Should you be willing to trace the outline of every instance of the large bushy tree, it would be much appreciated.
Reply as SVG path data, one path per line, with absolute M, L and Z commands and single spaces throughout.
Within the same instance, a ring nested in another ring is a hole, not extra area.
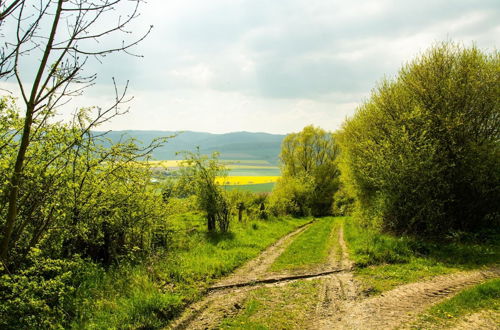
M 309 212 L 315 215 L 325 215 L 331 212 L 332 197 L 338 188 L 338 180 L 339 172 L 336 161 L 339 151 L 332 134 L 320 128 L 311 125 L 305 127 L 301 132 L 289 134 L 283 139 L 280 157 L 283 177 L 276 187 L 274 200 L 280 199 L 280 195 L 287 196 L 292 199 L 287 202 L 297 215 L 304 215 Z
M 498 228 L 500 204 L 500 55 L 498 51 L 485 53 L 474 47 L 466 48 L 450 42 L 437 45 L 402 68 L 396 78 L 383 80 L 373 92 L 369 100 L 359 107 L 353 117 L 347 120 L 337 136 L 342 150 L 341 169 L 346 182 L 358 201 L 358 208 L 365 220 L 370 219 L 388 230 L 402 233 L 435 234 L 458 230 L 469 231 L 484 228 Z
M 140 147 L 130 141 L 106 147 L 109 142 L 105 137 L 88 131 L 82 135 L 82 128 L 88 125 L 83 109 L 78 121 L 65 124 L 59 123 L 49 124 L 45 121 L 35 121 L 36 130 L 31 134 L 31 141 L 23 167 L 23 176 L 18 186 L 17 220 L 13 225 L 8 247 L 11 262 L 3 262 L 12 271 L 19 267 L 32 248 L 38 248 L 51 257 L 64 258 L 76 253 L 108 264 L 118 257 L 126 254 L 135 247 L 143 251 L 150 251 L 154 244 L 154 231 L 165 225 L 161 198 L 150 186 L 150 169 L 140 161 L 164 141 L 154 141 L 151 145 Z M 15 109 L 15 102 L 9 98 L 0 98 L 0 188 L 0 224 L 5 225 L 8 206 L 9 180 L 20 143 L 17 133 L 23 125 L 23 119 Z

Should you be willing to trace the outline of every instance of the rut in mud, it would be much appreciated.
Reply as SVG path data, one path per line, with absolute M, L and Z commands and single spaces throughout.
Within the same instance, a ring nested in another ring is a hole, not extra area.
M 330 238 L 338 241 L 335 244 L 330 252 L 328 262 L 330 267 L 336 267 L 347 271 L 336 274 L 332 274 L 322 279 L 318 303 L 316 310 L 315 320 L 311 326 L 313 328 L 323 327 L 327 325 L 329 319 L 342 312 L 345 302 L 356 300 L 359 296 L 358 286 L 355 281 L 351 270 L 353 265 L 350 259 L 346 244 L 344 238 L 343 228 L 342 225 L 338 231 L 332 231 L 332 235 L 339 235 L 335 237 Z

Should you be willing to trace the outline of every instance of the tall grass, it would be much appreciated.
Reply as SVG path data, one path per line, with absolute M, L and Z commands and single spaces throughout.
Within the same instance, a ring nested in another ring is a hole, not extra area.
M 79 307 L 73 328 L 158 328 L 163 327 L 180 312 L 189 303 L 199 298 L 210 284 L 222 276 L 229 273 L 246 261 L 256 256 L 265 248 L 282 236 L 311 220 L 286 218 L 263 221 L 255 221 L 248 223 L 234 223 L 230 233 L 208 233 L 203 229 L 204 222 L 201 217 L 192 214 L 187 217 L 178 216 L 174 229 L 171 250 L 163 256 L 158 256 L 140 264 L 122 264 L 106 271 L 98 268 L 84 281 L 79 289 L 77 299 Z
M 365 284 L 367 290 L 376 293 L 383 292 L 401 284 L 417 281 L 427 277 L 459 271 L 478 268 L 498 263 L 500 259 L 500 240 L 493 237 L 480 242 L 473 240 L 465 240 L 459 241 L 451 239 L 436 241 L 425 240 L 407 236 L 398 237 L 382 233 L 363 226 L 350 218 L 345 218 L 345 236 L 350 252 L 351 257 L 357 266 L 356 274 Z

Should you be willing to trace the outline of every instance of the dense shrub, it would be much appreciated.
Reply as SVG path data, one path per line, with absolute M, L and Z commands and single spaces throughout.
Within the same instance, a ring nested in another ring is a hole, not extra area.
M 136 161 L 147 155 L 155 145 L 141 149 L 131 141 L 107 147 L 105 138 L 84 130 L 85 109 L 78 121 L 66 124 L 61 123 L 51 124 L 44 120 L 35 121 L 30 147 L 27 151 L 18 195 L 17 214 L 8 246 L 8 257 L 5 263 L 12 272 L 21 266 L 31 248 L 37 248 L 53 258 L 64 258 L 77 253 L 108 264 L 138 248 L 146 254 L 151 251 L 153 234 L 157 229 L 166 226 L 161 196 L 150 187 L 150 170 Z M 10 179 L 19 141 L 18 136 L 22 119 L 18 115 L 13 100 L 3 98 L 0 107 L 0 118 L 4 119 L 0 127 L 0 200 L 6 201 L 10 185 Z M 6 226 L 7 207 L 0 207 L 0 229 Z
M 199 209 L 205 212 L 207 223 L 207 229 L 211 232 L 218 230 L 225 232 L 229 231 L 230 219 L 230 206 L 222 188 L 216 182 L 216 177 L 225 175 L 225 167 L 219 162 L 217 153 L 212 154 L 211 157 L 201 154 L 198 147 L 197 152 L 184 152 L 183 155 L 185 159 L 181 167 L 176 181 L 172 190 L 179 196 L 184 196 L 195 195 Z
M 270 210 L 274 216 L 290 215 L 297 216 L 306 216 L 311 215 L 310 200 L 314 187 L 312 182 L 312 178 L 305 175 L 301 177 L 289 177 L 283 178 L 278 181 L 269 198 Z
M 488 227 L 499 228 L 500 186 L 500 104 L 500 56 L 498 51 L 486 55 L 475 47 L 467 48 L 443 42 L 401 69 L 397 78 L 380 83 L 369 100 L 358 109 L 354 116 L 346 121 L 337 137 L 342 149 L 342 161 L 341 168 L 346 184 L 357 199 L 362 217 L 382 225 L 385 229 L 401 233 L 436 234 L 458 230 L 473 231 Z
M 52 328 L 63 327 L 74 315 L 73 297 L 76 289 L 84 274 L 88 269 L 89 264 L 85 264 L 82 260 L 76 257 L 65 259 L 53 259 L 42 256 L 40 249 L 32 249 L 28 255 L 28 259 L 23 269 L 15 273 L 4 273 L 0 278 L 0 328 L 5 329 L 19 329 Z
M 351 215 L 353 211 L 355 200 L 353 196 L 351 196 L 345 187 L 341 186 L 335 193 L 333 196 L 332 210 L 332 214 L 336 216 L 344 216 Z

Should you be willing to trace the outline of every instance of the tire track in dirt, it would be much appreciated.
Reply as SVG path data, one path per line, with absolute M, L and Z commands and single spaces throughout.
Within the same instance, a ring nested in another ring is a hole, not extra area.
M 439 276 L 425 281 L 403 285 L 376 297 L 362 299 L 358 285 L 352 273 L 353 264 L 349 257 L 342 224 L 338 230 L 332 229 L 331 239 L 336 239 L 338 243 L 333 245 L 326 263 L 313 269 L 278 274 L 266 272 L 268 268 L 293 240 L 298 235 L 305 230 L 309 223 L 282 238 L 266 250 L 257 258 L 249 262 L 232 274 L 211 287 L 206 298 L 190 306 L 182 316 L 168 328 L 175 329 L 212 329 L 217 327 L 223 320 L 239 313 L 250 291 L 257 288 L 282 286 L 300 279 L 322 279 L 315 316 L 311 319 L 310 329 L 391 329 L 411 324 L 412 319 L 431 305 L 450 297 L 461 290 L 491 278 L 500 277 L 500 270 L 498 266 L 489 269 L 472 271 Z
M 263 252 L 256 258 L 251 260 L 231 274 L 211 287 L 224 287 L 237 286 L 242 283 L 249 283 L 257 281 L 264 278 L 268 274 L 267 270 L 292 242 L 295 237 L 299 235 L 309 227 L 314 221 L 312 221 L 303 225 L 297 229 L 281 238 Z
M 207 329 L 212 328 L 217 324 L 225 317 L 237 313 L 248 292 L 255 288 L 254 284 L 260 280 L 264 280 L 267 270 L 276 259 L 288 246 L 293 240 L 297 236 L 309 227 L 313 220 L 281 238 L 265 250 L 256 258 L 251 260 L 227 277 L 219 281 L 209 289 L 210 293 L 202 300 L 193 304 L 187 308 L 183 314 L 168 327 L 171 329 Z
M 457 323 L 450 327 L 450 329 L 465 330 L 500 330 L 500 311 L 482 311 L 467 316 L 461 319 Z
M 370 298 L 357 302 L 356 301 L 346 304 L 343 312 L 330 318 L 327 322 L 324 321 L 320 324 L 322 329 L 393 329 L 397 327 L 404 326 L 416 316 L 430 306 L 466 288 L 492 278 L 500 277 L 500 268 L 495 267 L 481 271 L 476 271 L 462 272 L 449 275 L 438 276 L 426 281 L 403 285 L 379 296 Z
M 316 310 L 316 318 L 310 328 L 313 329 L 328 327 L 328 323 L 331 318 L 344 312 L 345 306 L 348 302 L 358 299 L 359 293 L 358 287 L 351 272 L 353 264 L 349 258 L 349 254 L 347 248 L 344 238 L 343 226 L 340 224 L 339 229 L 334 232 L 331 239 L 336 239 L 338 244 L 334 244 L 329 256 L 329 267 L 342 269 L 346 271 L 330 275 L 322 279 L 322 284 L 320 290 L 318 304 Z

